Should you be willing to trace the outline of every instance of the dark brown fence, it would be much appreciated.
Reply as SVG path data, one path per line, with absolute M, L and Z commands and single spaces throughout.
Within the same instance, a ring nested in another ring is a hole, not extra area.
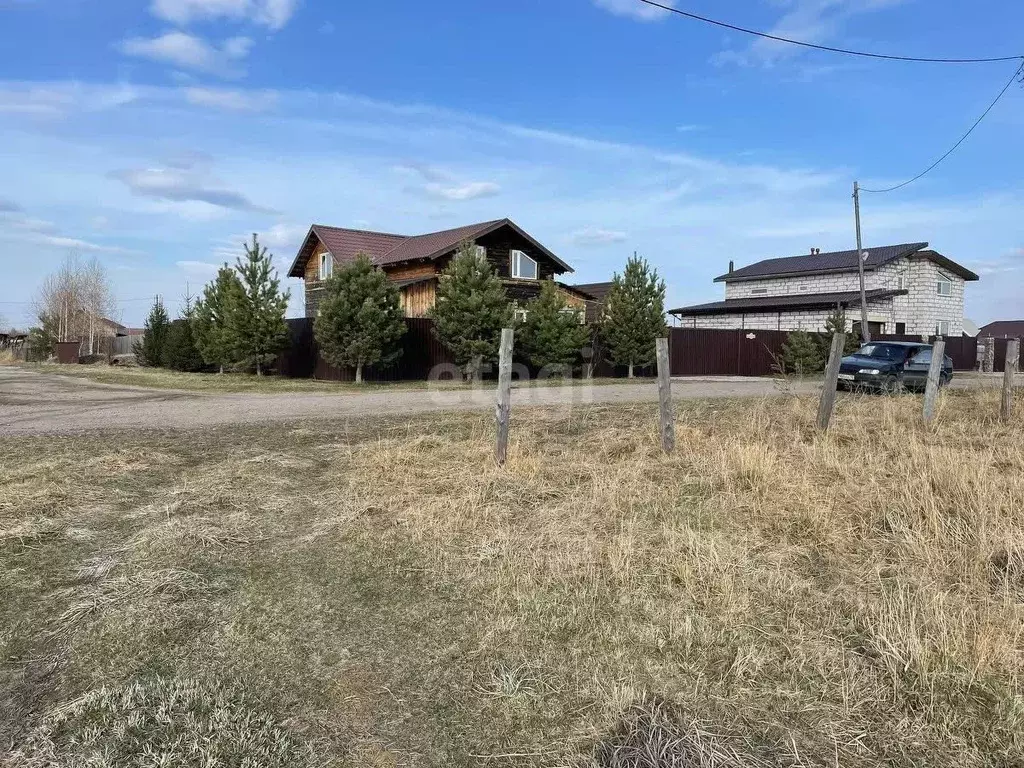
M 426 380 L 434 366 L 453 363 L 451 355 L 432 334 L 433 322 L 425 318 L 406 318 L 407 330 L 401 341 L 402 354 L 396 362 L 389 366 L 372 366 L 364 370 L 364 379 L 369 381 Z M 278 357 L 277 366 L 280 375 L 295 378 L 311 378 L 340 381 L 354 381 L 355 373 L 354 368 L 339 368 L 328 364 L 320 355 L 314 338 L 312 317 L 287 320 L 291 334 L 291 345 Z
M 670 363 L 672 376 L 701 376 L 722 375 L 745 376 L 765 376 L 777 373 L 783 347 L 789 336 L 788 332 L 756 330 L 726 330 L 670 328 Z M 978 339 L 967 337 L 948 337 L 946 341 L 946 354 L 953 359 L 954 369 L 962 371 L 974 370 L 977 363 Z M 996 340 L 996 370 L 1002 370 L 1006 355 L 1007 339 Z M 877 341 L 923 341 L 920 336 L 887 335 L 877 337 Z
M 789 334 L 785 332 L 753 330 L 726 330 L 670 328 L 670 367 L 673 376 L 709 376 L 714 375 L 757 376 L 770 375 L 776 371 L 776 361 L 781 357 L 782 349 Z

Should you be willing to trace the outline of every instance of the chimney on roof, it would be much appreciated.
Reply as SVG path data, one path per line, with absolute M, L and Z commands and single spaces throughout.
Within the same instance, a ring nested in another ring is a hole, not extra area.
M 734 261 L 730 259 L 729 264 L 728 272 L 731 273 L 734 271 Z

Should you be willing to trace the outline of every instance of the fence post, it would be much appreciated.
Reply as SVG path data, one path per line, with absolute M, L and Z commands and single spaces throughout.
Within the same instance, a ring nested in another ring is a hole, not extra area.
M 511 373 L 514 331 L 510 328 L 502 329 L 499 357 L 498 385 L 496 407 L 497 440 L 495 457 L 498 465 L 503 466 L 506 460 L 509 430 L 511 390 Z
M 1014 376 L 1019 366 L 1020 344 L 1019 339 L 1009 339 L 1007 345 L 1006 358 L 1004 366 L 1004 373 L 1001 408 L 1001 419 L 1004 423 L 1008 423 L 1012 417 L 1014 398 L 1013 388 L 1014 384 Z
M 825 374 L 825 378 L 819 406 L 817 425 L 820 430 L 827 430 L 829 426 L 832 415 L 837 394 L 838 378 L 845 342 L 846 332 L 837 332 L 833 336 L 830 354 Z
M 934 419 L 941 373 L 944 365 L 945 349 L 945 342 L 944 338 L 937 338 L 933 345 L 932 357 L 929 369 L 924 398 L 923 411 L 923 419 L 926 424 L 930 424 Z
M 984 339 L 985 347 L 984 356 L 982 362 L 982 373 L 990 373 L 994 372 L 995 342 L 995 338 L 990 336 Z
M 675 446 L 674 417 L 671 399 L 671 376 L 669 356 L 669 346 L 667 338 L 656 338 L 656 349 L 660 418 L 660 430 L 663 450 L 667 454 L 673 453 Z

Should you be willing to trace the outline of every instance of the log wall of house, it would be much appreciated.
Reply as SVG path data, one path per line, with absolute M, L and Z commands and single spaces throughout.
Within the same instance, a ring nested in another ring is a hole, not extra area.
M 407 286 L 401 289 L 401 303 L 405 317 L 421 318 L 426 316 L 428 311 L 435 305 L 437 282 L 432 280 Z
M 435 274 L 438 270 L 438 262 L 428 261 L 392 266 L 385 266 L 384 270 L 390 280 L 395 281 L 410 279 L 429 276 Z
M 319 278 L 319 269 L 320 255 L 326 251 L 326 247 L 318 242 L 311 256 L 306 264 L 304 274 L 304 285 L 305 291 L 304 304 L 306 317 L 316 317 L 323 291 L 323 283 Z

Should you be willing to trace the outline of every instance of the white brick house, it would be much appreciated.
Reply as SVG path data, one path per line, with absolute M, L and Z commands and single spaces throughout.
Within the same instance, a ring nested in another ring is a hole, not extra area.
M 714 280 L 725 284 L 725 301 L 670 310 L 683 327 L 723 329 L 790 330 L 820 331 L 837 306 L 845 309 L 849 331 L 860 324 L 860 300 L 857 256 L 855 251 L 825 253 L 815 250 L 809 255 L 765 260 L 739 269 L 732 269 Z M 869 328 L 872 334 L 944 335 L 959 336 L 963 329 L 965 284 L 979 279 L 976 274 L 929 248 L 926 242 L 865 249 L 865 280 Z

